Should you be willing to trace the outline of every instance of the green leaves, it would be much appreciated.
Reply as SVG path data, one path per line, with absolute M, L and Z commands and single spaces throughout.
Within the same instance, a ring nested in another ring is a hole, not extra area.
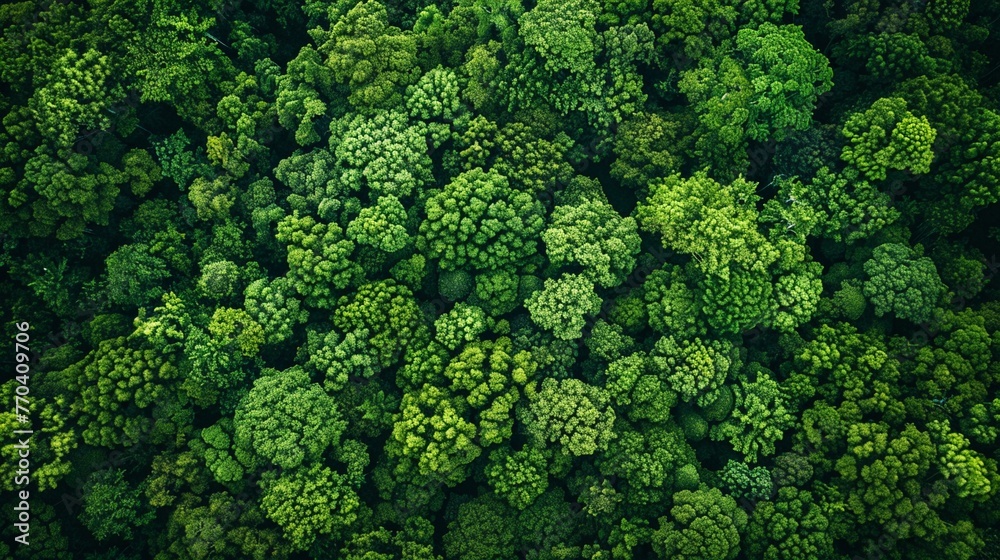
M 807 42 L 801 27 L 790 25 L 778 26 L 766 21 L 757 28 L 743 28 L 736 34 L 736 46 L 746 64 L 746 74 L 754 93 L 748 103 L 748 137 L 761 141 L 771 138 L 782 141 L 789 130 L 805 130 L 810 124 L 819 97 L 832 89 L 833 72 L 826 57 Z
M 317 29 L 314 37 L 320 45 L 317 50 L 326 57 L 326 65 L 331 69 L 336 80 L 351 87 L 350 102 L 360 108 L 391 107 L 399 104 L 402 96 L 402 88 L 416 81 L 419 76 L 419 69 L 416 63 L 416 40 L 414 36 L 388 24 L 386 8 L 376 0 L 362 0 L 338 19 L 328 32 Z
M 481 308 L 459 302 L 452 310 L 444 314 L 435 321 L 436 340 L 450 350 L 455 350 L 464 343 L 473 341 L 487 329 L 487 316 Z
M 695 153 L 703 163 L 701 169 L 711 169 L 715 176 L 731 179 L 743 171 L 748 162 L 744 154 L 748 139 L 761 141 L 771 138 L 782 141 L 789 131 L 808 129 L 819 97 L 832 88 L 832 71 L 826 58 L 807 42 L 801 27 L 764 22 L 758 28 L 744 27 L 736 34 L 734 55 L 720 54 L 700 58 L 698 67 L 683 72 L 677 88 L 688 98 L 699 118 L 698 139 L 695 146 Z
M 244 306 L 248 314 L 263 328 L 266 342 L 270 344 L 278 343 L 290 337 L 296 324 L 305 322 L 308 317 L 308 312 L 301 308 L 300 301 L 293 297 L 294 289 L 288 278 L 280 277 L 271 281 L 264 279 L 256 280 L 247 287 L 244 293 Z
M 937 133 L 930 125 L 926 117 L 917 117 L 908 111 L 906 103 L 902 98 L 880 98 L 866 111 L 853 114 L 844 125 L 842 133 L 848 143 L 843 150 L 841 158 L 861 171 L 868 179 L 881 180 L 886 179 L 886 172 L 891 169 L 920 174 L 929 172 L 933 154 L 932 147 Z
M 444 537 L 444 549 L 449 557 L 464 560 L 490 560 L 496 558 L 508 558 L 514 556 L 514 523 L 505 510 L 509 508 L 497 498 L 488 496 L 460 505 L 456 519 L 450 523 Z
M 740 550 L 739 532 L 747 525 L 747 515 L 731 497 L 723 495 L 720 490 L 702 485 L 697 491 L 683 490 L 674 494 L 670 516 L 660 517 L 660 527 L 652 535 L 653 548 L 659 558 L 728 560 L 735 558 Z
M 322 308 L 331 308 L 335 301 L 335 296 L 331 289 L 344 289 L 358 278 L 361 267 L 347 259 L 354 248 L 354 242 L 343 238 L 343 230 L 335 223 L 323 223 L 310 216 L 301 217 L 296 213 L 283 219 L 278 224 L 276 239 L 288 245 L 287 262 L 290 270 L 288 276 L 299 294 L 303 296 L 308 304 Z
M 260 457 L 285 469 L 290 469 L 309 461 L 315 461 L 331 445 L 337 442 L 346 425 L 340 418 L 336 402 L 326 394 L 320 386 L 311 382 L 308 375 L 300 368 L 293 368 L 283 371 L 270 370 L 255 381 L 252 389 L 243 399 L 236 411 L 234 419 L 236 445 L 246 444 Z
M 401 111 L 380 112 L 371 118 L 356 114 L 349 114 L 331 124 L 330 145 L 336 160 L 335 176 L 339 176 L 340 190 L 351 192 L 363 189 L 372 191 L 370 197 L 375 201 L 375 195 L 393 195 L 401 199 L 408 197 L 431 180 L 431 160 L 428 154 L 426 129 L 412 124 Z
M 59 157 L 40 149 L 24 165 L 24 176 L 10 195 L 9 202 L 13 208 L 19 208 L 31 201 L 24 209 L 30 210 L 32 219 L 28 219 L 30 234 L 39 236 L 55 234 L 58 239 L 65 241 L 81 236 L 88 224 L 106 225 L 121 185 L 127 178 L 122 172 L 106 163 L 98 163 L 94 157 L 78 153 L 60 153 Z
M 581 337 L 587 315 L 595 314 L 600 310 L 601 300 L 594 291 L 594 283 L 582 275 L 572 274 L 565 274 L 557 279 L 547 279 L 543 289 L 534 293 L 526 300 L 525 305 L 529 312 L 532 320 L 541 327 L 551 330 L 558 339 L 573 340 Z
M 451 121 L 456 118 L 461 110 L 462 106 L 459 100 L 459 84 L 458 79 L 454 71 L 439 66 L 425 73 L 416 84 L 407 88 L 407 94 L 406 105 L 412 118 L 420 119 L 426 122 L 437 120 Z
M 610 407 L 607 392 L 576 379 L 565 379 L 558 381 L 547 377 L 542 382 L 537 393 L 530 395 L 531 404 L 527 411 L 525 422 L 529 431 L 539 444 L 554 442 L 560 444 L 563 453 L 576 456 L 587 455 L 606 449 L 608 444 L 615 436 L 612 430 L 615 417 L 614 411 Z
M 439 258 L 441 269 L 452 270 L 461 267 L 494 270 L 515 264 L 534 253 L 543 224 L 543 209 L 540 202 L 527 193 L 513 189 L 506 177 L 498 173 L 477 168 L 456 177 L 442 189 L 429 197 L 425 206 L 427 218 L 420 224 L 417 248 L 432 258 Z
M 928 426 L 937 446 L 939 466 L 942 475 L 955 483 L 957 496 L 961 498 L 970 497 L 974 500 L 981 500 L 993 493 L 992 485 L 997 482 L 996 463 L 983 457 L 969 447 L 970 443 L 966 437 L 959 433 L 952 432 L 948 420 L 931 422 Z
M 37 77 L 41 83 L 28 103 L 39 131 L 50 143 L 50 147 L 56 151 L 67 150 L 73 146 L 80 131 L 90 134 L 110 127 L 110 120 L 105 112 L 109 94 L 108 85 L 111 70 L 107 56 L 91 48 L 81 55 L 69 49 L 53 64 L 54 72 L 47 77 Z
M 276 476 L 267 476 L 262 482 L 264 493 L 261 499 L 261 506 L 267 517 L 282 527 L 285 536 L 296 550 L 306 550 L 321 535 L 336 535 L 353 524 L 358 517 L 361 501 L 354 491 L 350 488 L 345 477 L 319 464 Z
M 775 442 L 782 439 L 785 431 L 793 425 L 793 410 L 786 408 L 786 399 L 775 380 L 763 370 L 758 370 L 757 379 L 752 382 L 745 382 L 735 389 L 735 407 L 730 417 L 722 423 L 712 427 L 710 434 L 713 440 L 728 439 L 735 450 L 743 454 L 748 462 L 755 463 L 762 457 L 772 455 L 775 451 Z
M 461 482 L 466 476 L 465 467 L 481 454 L 481 447 L 475 443 L 477 427 L 462 417 L 468 406 L 462 399 L 449 396 L 446 392 L 431 385 L 425 385 L 418 393 L 408 393 L 404 395 L 400 408 L 400 414 L 393 428 L 391 443 L 387 446 L 390 453 L 414 462 L 420 475 L 430 476 L 435 480 L 451 485 Z
M 1000 189 L 1000 135 L 990 38 L 998 0 L 803 2 L 796 0 L 323 0 L 103 1 L 45 1 L 0 5 L 0 266 L 6 274 L 0 299 L 17 323 L 16 377 L 0 389 L 18 408 L 0 414 L 4 430 L 32 429 L 32 549 L 0 545 L 0 556 L 70 558 L 72 548 L 100 559 L 344 558 L 349 560 L 822 559 L 877 549 L 888 558 L 977 558 L 995 549 L 1000 425 L 1000 313 L 991 254 Z M 4 490 L 17 489 L 17 444 L 7 443 Z M 67 512 L 50 506 L 68 483 Z
M 119 537 L 127 540 L 132 538 L 134 529 L 152 521 L 155 513 L 142 505 L 139 491 L 131 487 L 124 479 L 122 469 L 108 469 L 96 472 L 87 483 L 84 489 L 82 521 L 98 541 L 104 541 L 112 538 Z
M 876 314 L 880 316 L 890 312 L 894 313 L 897 317 L 919 323 L 925 322 L 929 320 L 935 307 L 940 303 L 946 292 L 946 288 L 938 276 L 936 267 L 930 258 L 921 256 L 923 250 L 915 251 L 904 244 L 886 243 L 875 248 L 870 259 L 863 266 L 868 279 L 864 285 L 864 294 L 874 304 Z
M 777 500 L 760 502 L 755 509 L 747 531 L 746 545 L 747 553 L 756 557 L 795 560 L 805 560 L 809 558 L 825 558 L 833 556 L 833 540 L 830 534 L 830 523 L 819 499 L 809 492 L 791 487 L 777 489 Z
M 724 187 L 703 173 L 698 173 L 686 180 L 677 174 L 650 184 L 650 196 L 636 209 L 637 219 L 644 230 L 659 233 L 662 237 L 664 246 L 682 252 L 692 254 L 703 271 L 717 271 L 732 261 L 748 269 L 766 267 L 775 258 L 769 245 L 756 228 L 756 212 L 753 205 L 757 199 L 753 185 L 741 178 Z
M 608 203 L 596 202 L 587 202 L 577 206 L 557 206 L 553 212 L 550 226 L 542 234 L 550 262 L 557 266 L 578 265 L 583 268 L 585 277 L 607 288 L 620 284 L 635 265 L 634 255 L 639 252 L 640 241 L 635 221 L 632 217 L 622 218 Z
M 663 375 L 670 387 L 674 391 L 686 402 L 710 392 L 724 383 L 731 371 L 735 371 L 739 366 L 738 351 L 730 342 L 722 340 L 712 340 L 704 341 L 699 338 L 678 340 L 668 336 L 658 339 L 650 355 L 652 367 Z M 711 396 L 706 398 L 704 402 L 710 402 L 715 399 Z
M 514 509 L 523 510 L 544 493 L 548 486 L 547 463 L 542 452 L 534 447 L 527 447 L 519 451 L 512 451 L 508 448 L 500 448 L 490 453 L 490 463 L 485 470 L 487 479 L 497 495 L 505 498 Z

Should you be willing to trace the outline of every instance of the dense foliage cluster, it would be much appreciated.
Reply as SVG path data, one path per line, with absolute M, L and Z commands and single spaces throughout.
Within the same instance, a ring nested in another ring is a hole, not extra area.
M 23 0 L 0 5 L 0 313 L 10 342 L 17 322 L 30 322 L 30 380 L 3 377 L 2 499 L 30 489 L 30 546 L 18 543 L 17 511 L 4 506 L 0 559 L 178 560 L 342 558 L 347 560 L 908 559 L 987 560 L 1000 552 L 1000 260 L 1000 0 L 88 0 Z M 17 429 L 31 429 L 30 485 L 18 483 Z M 28 385 L 27 418 L 12 407 Z

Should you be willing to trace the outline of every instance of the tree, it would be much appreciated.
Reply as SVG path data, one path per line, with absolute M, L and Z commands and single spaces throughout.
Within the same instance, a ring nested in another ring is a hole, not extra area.
M 301 212 L 314 212 L 320 217 L 328 221 L 335 221 L 338 211 L 342 209 L 343 204 L 341 200 L 348 192 L 347 188 L 338 181 L 335 172 L 337 165 L 334 157 L 328 150 L 317 149 L 306 152 L 296 151 L 290 156 L 280 161 L 274 169 L 274 176 L 293 192 L 286 199 L 292 208 Z
M 404 87 L 417 81 L 420 75 L 416 57 L 416 39 L 414 35 L 389 25 L 385 6 L 376 0 L 362 0 L 336 20 L 329 31 L 315 29 L 311 35 L 318 45 L 317 51 L 325 57 L 325 63 L 332 71 L 336 81 L 348 85 L 351 90 L 349 101 L 358 108 L 392 107 L 400 104 Z
M 354 248 L 354 243 L 343 237 L 343 230 L 335 223 L 320 222 L 311 216 L 300 216 L 296 213 L 283 219 L 278 224 L 277 240 L 288 245 L 287 261 L 290 270 L 287 276 L 299 294 L 303 296 L 307 304 L 321 308 L 331 308 L 336 300 L 331 288 L 341 290 L 354 283 L 360 274 L 360 266 L 348 259 Z
M 888 425 L 882 423 L 859 423 L 848 426 L 846 435 L 847 453 L 837 460 L 836 468 L 845 482 L 850 483 L 845 504 L 861 523 L 877 522 L 899 538 L 907 539 L 917 535 L 928 541 L 943 532 L 942 522 L 931 506 L 933 502 L 920 493 L 921 485 L 912 483 L 922 479 L 930 469 L 936 453 L 929 435 L 910 424 L 897 434 L 890 434 Z M 931 494 L 941 490 L 932 488 Z
M 468 297 L 473 287 L 473 278 L 467 271 L 460 269 L 455 270 L 441 271 L 438 275 L 438 293 L 448 301 L 457 301 L 462 300 Z
M 490 170 L 499 172 L 510 180 L 513 187 L 541 197 L 543 193 L 551 193 L 566 183 L 573 183 L 573 167 L 568 160 L 573 146 L 573 140 L 563 132 L 553 135 L 548 125 L 540 128 L 537 122 L 531 123 L 516 121 L 503 127 L 496 135 L 496 146 L 498 154 Z M 594 185 L 598 185 L 591 180 L 579 179 Z M 464 167 L 471 167 L 468 162 Z
M 782 319 L 776 306 L 780 304 L 787 309 L 804 302 L 804 309 L 792 310 L 787 319 L 794 324 L 796 316 L 809 315 L 808 296 L 798 300 L 795 294 L 775 294 L 775 288 L 781 287 L 792 290 L 800 286 L 794 284 L 784 285 L 772 278 L 772 271 L 762 270 L 758 267 L 748 270 L 738 266 L 732 266 L 717 273 L 699 274 L 695 271 L 695 261 L 687 264 L 688 275 L 697 281 L 696 285 L 701 296 L 702 311 L 709 326 L 724 334 L 736 334 L 741 333 L 759 324 L 775 321 L 780 323 Z M 808 275 L 806 286 L 801 289 L 802 295 L 815 294 L 816 283 L 814 277 L 811 290 L 808 284 Z M 783 279 L 795 281 L 795 277 Z
M 453 120 L 460 114 L 462 107 L 459 97 L 459 83 L 455 72 L 439 65 L 425 73 L 416 84 L 407 88 L 406 105 L 411 117 L 427 122 L 441 120 L 448 122 Z
M 337 300 L 332 319 L 334 327 L 345 333 L 365 329 L 368 333 L 367 341 L 374 350 L 382 367 L 388 367 L 398 362 L 411 351 L 418 349 L 425 345 L 430 336 L 421 311 L 411 290 L 390 280 L 364 283 L 351 294 L 342 296 Z
M 712 427 L 710 434 L 713 440 L 728 439 L 735 450 L 743 453 L 748 462 L 756 463 L 759 456 L 771 456 L 775 451 L 775 442 L 782 439 L 785 430 L 792 427 L 794 416 L 785 406 L 786 400 L 777 383 L 766 370 L 758 369 L 755 382 L 742 382 L 735 390 L 735 407 L 730 417 L 722 423 Z
M 148 304 L 162 293 L 162 282 L 171 276 L 166 263 L 161 258 L 151 255 L 147 244 L 127 244 L 112 252 L 106 260 L 108 297 L 112 303 L 134 307 L 138 307 Z
M 229 298 L 236 292 L 240 278 L 240 271 L 238 266 L 230 260 L 212 261 L 202 266 L 202 272 L 198 282 L 199 289 L 208 297 L 218 300 Z
M 606 391 L 573 378 L 558 380 L 547 378 L 542 381 L 537 393 L 529 394 L 530 404 L 525 412 L 523 421 L 528 431 L 540 446 L 550 442 L 559 443 L 563 453 L 577 456 L 590 455 L 599 450 L 604 450 L 615 435 L 612 430 L 615 414 L 609 405 L 609 398 Z
M 307 373 L 300 368 L 296 367 L 284 371 L 270 370 L 265 372 L 255 381 L 251 390 L 242 400 L 234 415 L 235 444 L 251 447 L 260 457 L 285 469 L 290 469 L 319 458 L 326 449 L 337 442 L 346 425 L 342 420 L 336 402 L 327 395 L 320 386 L 311 382 Z
M 643 297 L 648 311 L 649 325 L 654 331 L 664 334 L 671 334 L 684 338 L 705 333 L 705 322 L 701 315 L 701 302 L 696 291 L 688 287 L 689 280 L 681 267 L 667 263 L 662 267 L 650 273 L 643 285 Z
M 410 517 L 405 520 L 405 526 L 402 530 L 393 532 L 381 527 L 371 531 L 354 533 L 340 552 L 346 560 L 390 560 L 394 558 L 401 558 L 407 560 L 416 560 L 421 557 L 430 560 L 441 560 L 441 556 L 433 553 L 433 535 L 434 527 L 429 521 L 416 517 Z
M 412 242 L 407 229 L 407 214 L 399 199 L 392 195 L 386 195 L 379 198 L 374 206 L 363 208 L 358 215 L 346 228 L 347 237 L 362 245 L 369 245 L 388 253 L 400 251 Z
M 697 491 L 683 490 L 674 494 L 670 515 L 659 518 L 660 526 L 652 535 L 653 548 L 659 558 L 696 558 L 725 560 L 735 558 L 740 550 L 740 533 L 747 526 L 747 515 L 731 497 L 723 495 L 719 489 L 702 484 Z
M 534 253 L 539 235 L 544 224 L 542 204 L 529 194 L 512 188 L 507 178 L 494 171 L 487 171 L 477 168 L 457 176 L 442 189 L 428 197 L 425 207 L 427 218 L 420 224 L 417 248 L 432 258 L 440 259 L 440 267 L 445 270 L 468 267 L 480 270 L 494 270 L 516 264 Z
M 700 404 L 711 402 L 717 395 L 712 391 L 725 383 L 728 376 L 739 368 L 739 351 L 731 342 L 723 340 L 703 340 L 699 338 L 678 340 L 670 336 L 658 338 L 650 355 L 651 366 L 681 398 L 686 403 L 697 397 Z
M 429 476 L 434 480 L 454 486 L 466 478 L 468 465 L 480 455 L 483 449 L 475 442 L 478 432 L 476 425 L 463 418 L 469 405 L 459 397 L 452 397 L 445 391 L 431 385 L 425 385 L 418 391 L 404 394 L 387 449 L 388 453 L 411 461 L 420 475 Z
M 320 141 L 320 135 L 316 127 L 316 120 L 326 113 L 327 105 L 322 99 L 333 92 L 335 80 L 333 70 L 326 65 L 322 56 L 316 49 L 307 45 L 302 48 L 294 59 L 289 61 L 286 74 L 276 77 L 277 94 L 275 104 L 279 124 L 287 130 L 294 131 L 295 142 L 300 146 L 307 146 Z
M 509 337 L 502 337 L 494 341 L 473 342 L 466 345 L 459 354 L 448 363 L 442 374 L 445 381 L 451 381 L 450 392 L 461 397 L 478 413 L 479 442 L 485 445 L 503 443 L 513 435 L 512 409 L 519 401 L 522 389 L 534 378 L 540 366 L 536 357 L 530 350 L 517 350 Z
M 195 209 L 199 219 L 207 221 L 216 220 L 224 220 L 230 217 L 232 208 L 236 201 L 236 192 L 235 187 L 229 175 L 222 175 L 214 178 L 196 177 L 188 189 L 188 198 Z
M 208 173 L 210 169 L 208 162 L 204 159 L 203 151 L 200 147 L 195 150 L 189 150 L 191 141 L 182 129 L 178 129 L 171 135 L 154 144 L 154 149 L 162 170 L 163 176 L 169 179 L 182 189 L 186 189 L 194 177 L 203 175 Z
M 652 361 L 641 353 L 635 353 L 610 362 L 605 373 L 606 381 L 605 385 L 614 403 L 624 410 L 629 418 L 635 421 L 643 419 L 658 423 L 667 421 L 670 417 L 670 410 L 676 404 L 678 395 L 666 378 L 667 372 L 652 366 Z
M 94 49 L 89 49 L 81 55 L 71 49 L 59 54 L 52 67 L 54 71 L 45 76 L 36 76 L 37 85 L 28 103 L 36 126 L 54 150 L 69 149 L 75 143 L 77 134 L 82 131 L 106 130 L 110 125 L 110 120 L 105 112 L 110 92 L 108 90 L 111 67 L 107 56 Z
M 960 433 L 952 432 L 948 420 L 929 422 L 928 427 L 933 440 L 936 445 L 940 472 L 945 478 L 954 482 L 956 496 L 960 498 L 969 498 L 976 501 L 983 500 L 995 493 L 993 486 L 997 483 L 996 462 L 983 456 L 970 448 L 970 441 Z
M 514 273 L 508 270 L 496 270 L 479 273 L 475 277 L 475 287 L 469 302 L 474 304 L 486 310 L 491 316 L 498 317 L 511 312 L 518 306 L 521 300 L 519 292 L 520 278 Z
M 473 342 L 488 328 L 487 315 L 481 308 L 463 303 L 458 303 L 452 309 L 438 318 L 435 322 L 436 340 L 450 350 L 455 350 L 465 343 Z
M 636 190 L 643 189 L 656 178 L 673 175 L 680 170 L 685 142 L 680 136 L 684 128 L 683 123 L 665 114 L 640 112 L 622 123 L 616 131 L 614 150 L 615 158 L 611 165 L 610 173 L 626 186 Z
M 694 154 L 702 163 L 700 169 L 711 169 L 714 175 L 725 180 L 731 180 L 743 171 L 748 163 L 745 153 L 748 139 L 762 141 L 769 138 L 783 139 L 789 130 L 802 130 L 808 127 L 819 97 L 832 88 L 832 71 L 826 58 L 807 41 L 801 28 L 790 25 L 779 26 L 767 21 L 758 27 L 742 27 L 736 35 L 734 56 L 720 55 L 700 57 L 697 68 L 685 70 L 677 86 L 692 105 L 699 118 Z
M 594 291 L 593 283 L 583 275 L 566 273 L 557 279 L 546 279 L 544 289 L 533 293 L 525 302 L 525 306 L 528 310 L 533 321 L 541 327 L 551 330 L 557 338 L 564 340 L 573 340 L 581 337 L 587 315 L 595 314 L 600 310 L 601 299 Z
M 848 143 L 843 149 L 841 159 L 854 166 L 867 178 L 874 180 L 884 180 L 888 170 L 898 170 L 918 174 L 928 173 L 934 155 L 932 149 L 937 132 L 931 126 L 926 117 L 917 117 L 907 110 L 907 102 L 899 97 L 877 99 L 868 110 L 851 115 L 841 131 Z
M 133 336 L 104 340 L 83 360 L 66 369 L 67 389 L 76 394 L 70 410 L 84 428 L 81 433 L 85 444 L 111 446 L 138 440 L 141 433 L 148 432 L 152 421 L 141 413 L 161 400 L 165 403 L 171 401 L 168 391 L 178 377 L 177 367 L 161 345 L 155 350 L 144 344 L 140 336 Z M 166 305 L 176 304 L 165 295 Z
M 369 199 L 376 201 L 379 196 L 391 195 L 404 200 L 432 181 L 432 161 L 428 154 L 428 133 L 426 128 L 411 122 L 405 113 L 398 111 L 386 111 L 370 117 L 350 112 L 331 124 L 330 144 L 334 159 L 333 176 L 337 178 L 341 192 L 355 192 L 363 190 Z
M 700 172 L 685 180 L 678 173 L 650 184 L 650 196 L 635 209 L 638 222 L 644 230 L 660 234 L 664 247 L 692 255 L 696 259 L 699 269 L 705 272 L 720 271 L 733 262 L 746 270 L 760 270 L 767 267 L 777 258 L 777 254 L 757 228 L 757 213 L 754 205 L 758 199 L 753 183 L 738 179 L 724 186 Z
M 549 490 L 527 508 L 518 514 L 515 536 L 518 547 L 526 556 L 571 555 L 578 549 L 577 545 L 580 541 L 579 535 L 583 528 L 580 513 L 571 502 L 566 499 L 564 491 L 560 488 L 554 488 Z
M 609 362 L 618 359 L 624 354 L 630 354 L 635 347 L 635 341 L 629 336 L 624 334 L 624 330 L 620 325 L 608 322 L 603 319 L 598 319 L 584 341 L 592 356 Z
M 509 505 L 518 510 L 524 510 L 548 489 L 548 465 L 543 452 L 533 447 L 526 447 L 518 452 L 502 446 L 490 453 L 490 462 L 484 470 L 488 482 L 493 488 L 496 495 L 505 498 Z
M 191 400 L 200 406 L 208 407 L 216 403 L 220 393 L 237 386 L 246 376 L 246 357 L 233 347 L 232 341 L 216 340 L 213 335 L 198 327 L 193 327 L 186 334 L 183 357 L 179 365 L 179 372 L 184 378 L 182 386 Z M 247 317 L 249 323 L 255 325 L 260 342 L 264 340 L 259 326 Z
M 261 498 L 261 506 L 267 517 L 282 527 L 285 536 L 296 550 L 306 550 L 320 535 L 331 535 L 335 538 L 356 521 L 360 512 L 361 502 L 354 490 L 349 486 L 345 477 L 320 464 L 313 465 L 275 475 L 271 472 L 265 474 L 261 482 L 264 492 Z
M 309 358 L 304 367 L 308 370 L 319 374 L 325 388 L 332 391 L 342 390 L 350 381 L 355 381 L 359 378 L 370 379 L 382 369 L 376 350 L 369 344 L 369 330 L 361 328 L 341 336 L 337 331 L 331 331 L 325 334 L 313 331 L 309 331 L 307 346 Z
M 807 558 L 834 558 L 833 541 L 829 531 L 829 521 L 823 510 L 821 502 L 811 492 L 791 487 L 778 488 L 776 499 L 759 503 L 751 516 L 747 531 L 746 548 L 748 555 L 769 560 L 803 560 Z
M 28 225 L 28 234 L 38 236 L 47 236 L 54 233 L 58 240 L 64 241 L 79 237 L 90 224 L 107 225 L 109 216 L 120 190 L 120 186 L 127 178 L 125 174 L 108 163 L 98 161 L 96 157 L 66 150 L 57 154 L 40 148 L 24 165 L 23 176 L 9 194 L 8 203 Z
M 773 299 L 769 315 L 765 319 L 765 324 L 782 332 L 788 332 L 810 321 L 819 307 L 823 289 L 821 277 L 823 270 L 821 263 L 811 260 L 809 248 L 806 244 L 786 239 L 778 239 L 775 244 L 781 255 L 774 268 L 775 273 Z
M 300 301 L 294 297 L 294 289 L 290 280 L 284 277 L 280 277 L 272 280 L 259 279 L 249 284 L 244 292 L 244 307 L 248 314 L 263 328 L 265 339 L 268 344 L 277 344 L 290 337 L 296 324 L 303 323 L 308 319 L 308 311 L 302 309 Z
M 514 523 L 511 515 L 506 515 L 507 506 L 497 498 L 487 495 L 459 506 L 457 518 L 448 525 L 448 530 L 444 536 L 444 549 L 448 557 L 464 560 L 490 560 L 496 558 L 508 558 L 514 556 Z
M 639 431 L 621 421 L 616 427 L 617 438 L 610 444 L 607 452 L 599 462 L 600 471 L 607 476 L 619 477 L 626 482 L 623 492 L 627 504 L 638 506 L 663 503 L 676 490 L 683 485 L 678 483 L 679 471 L 683 466 L 696 463 L 694 451 L 685 441 L 683 433 L 674 425 L 658 425 L 646 430 Z
M 969 310 L 956 313 L 949 310 L 939 312 L 934 323 L 935 336 L 926 344 L 907 349 L 905 355 L 908 359 L 900 363 L 900 377 L 905 380 L 905 386 L 911 388 L 903 393 L 939 410 L 947 410 L 949 414 L 963 416 L 973 406 L 989 402 L 985 388 L 993 384 L 989 365 L 991 358 L 991 336 L 985 328 L 984 318 Z M 918 415 L 930 419 L 934 413 Z
M 41 422 L 34 424 L 30 452 L 31 467 L 30 480 L 41 490 L 52 490 L 73 471 L 71 454 L 79 445 L 78 431 L 74 428 L 65 397 L 59 396 L 44 399 L 37 396 L 29 402 L 31 412 L 37 415 Z M 14 440 L 0 447 L 0 453 L 6 462 L 3 471 L 4 481 L 0 487 L 5 491 L 14 492 L 18 490 L 20 473 L 21 445 L 19 440 Z M 0 413 L 0 427 L 8 429 L 12 434 L 27 427 L 19 421 L 18 414 L 28 407 L 22 406 L 22 410 L 13 409 Z M 0 386 L 0 394 L 16 404 L 20 384 L 16 376 Z
M 541 234 L 546 246 L 546 253 L 551 262 L 558 267 L 577 266 L 583 269 L 583 276 L 607 289 L 622 283 L 635 264 L 634 256 L 639 252 L 640 242 L 635 221 L 632 217 L 623 218 L 606 202 L 595 201 L 572 206 L 568 205 L 557 206 L 553 212 L 549 227 Z
M 248 472 L 252 472 L 261 466 L 258 458 L 246 441 L 236 441 L 234 436 L 233 421 L 227 417 L 201 431 L 200 436 L 203 446 L 197 441 L 190 446 L 202 457 L 205 464 L 216 481 L 223 484 L 238 483 L 243 480 Z
M 185 12 L 178 7 L 153 4 L 147 27 L 126 25 L 122 42 L 126 47 L 122 58 L 131 75 L 136 79 L 135 86 L 140 93 L 140 100 L 147 102 L 166 102 L 176 107 L 180 115 L 202 125 L 207 124 L 214 106 L 209 103 L 217 84 L 231 78 L 236 73 L 232 63 L 215 42 L 204 40 L 216 20 L 192 10 Z M 125 13 L 108 15 L 104 17 L 116 16 L 129 22 L 127 8 L 121 8 Z
M 918 245 L 915 249 L 901 243 L 885 243 L 875 248 L 870 259 L 863 265 L 867 279 L 863 286 L 864 294 L 875 307 L 875 313 L 880 316 L 891 312 L 900 318 L 922 323 L 930 320 L 933 310 L 943 299 L 947 289 L 940 279 L 933 261 L 928 257 L 922 256 L 922 246 Z
M 890 197 L 865 180 L 852 179 L 852 173 L 835 173 L 825 166 L 817 171 L 808 187 L 796 180 L 780 181 L 778 196 L 769 204 L 782 199 L 786 208 L 805 206 L 814 211 L 817 234 L 839 242 L 853 243 L 867 238 L 896 221 L 900 216 L 899 210 L 890 206 Z M 797 231 L 809 234 L 810 229 L 804 220 L 792 218 L 791 223 Z
M 895 31 L 893 32 L 859 34 L 843 42 L 837 49 L 856 61 L 864 61 L 865 69 L 873 77 L 881 81 L 890 80 L 901 80 L 908 76 L 935 74 L 941 68 L 946 68 L 947 61 L 933 57 L 930 48 L 918 34 Z
M 902 407 L 892 396 L 892 387 L 899 382 L 899 364 L 880 337 L 859 333 L 854 326 L 844 323 L 834 323 L 830 325 L 823 325 L 813 330 L 808 340 L 792 348 L 792 361 L 781 368 L 788 376 L 782 383 L 782 392 L 787 396 L 790 409 L 798 408 L 818 393 L 830 404 L 851 403 L 858 413 L 875 413 L 893 418 L 902 418 Z
M 770 138 L 783 140 L 789 130 L 804 130 L 811 124 L 813 112 L 820 96 L 831 90 L 833 73 L 828 60 L 807 41 L 802 27 L 794 25 L 776 25 L 767 21 L 756 28 L 741 28 L 736 35 L 736 47 L 745 62 L 747 80 L 752 84 L 754 94 L 748 104 L 747 133 L 751 139 L 760 141 Z
M 774 488 L 771 478 L 771 474 L 766 467 L 749 468 L 745 463 L 730 459 L 724 467 L 720 475 L 720 482 L 730 495 L 739 500 L 754 502 L 770 498 Z
M 140 498 L 141 490 L 132 488 L 124 479 L 124 472 L 120 469 L 108 469 L 98 471 L 91 476 L 84 488 L 81 520 L 99 542 L 118 537 L 128 540 L 132 538 L 133 530 L 149 523 L 154 518 L 154 512 L 143 506 Z
M 531 107 L 547 103 L 564 115 L 578 111 L 583 112 L 593 127 L 600 129 L 621 121 L 623 114 L 630 113 L 645 101 L 642 78 L 636 71 L 637 65 L 651 61 L 654 35 L 645 24 L 625 25 L 598 32 L 596 25 L 601 6 L 593 0 L 575 0 L 568 3 L 544 1 L 518 17 L 518 38 L 524 46 L 508 53 L 512 60 L 504 77 L 505 91 L 512 107 Z

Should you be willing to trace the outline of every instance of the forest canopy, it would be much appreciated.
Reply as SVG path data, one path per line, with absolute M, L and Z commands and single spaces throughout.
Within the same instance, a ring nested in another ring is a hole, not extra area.
M 25 0 L 0 5 L 0 307 L 7 344 L 3 379 L 0 559 L 108 560 L 341 559 L 349 560 L 906 559 L 988 560 L 1000 557 L 1000 129 L 1000 0 Z

